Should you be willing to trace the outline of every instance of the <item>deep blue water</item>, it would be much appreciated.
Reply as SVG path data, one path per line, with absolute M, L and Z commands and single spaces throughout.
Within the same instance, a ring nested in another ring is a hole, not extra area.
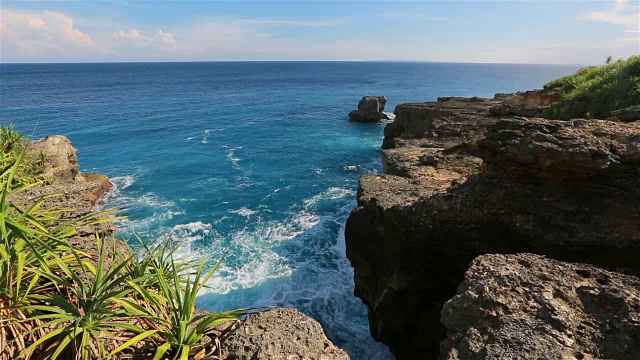
M 354 359 L 389 359 L 386 348 L 370 339 L 366 318 L 366 308 L 353 294 L 352 270 L 344 253 L 344 222 L 354 205 L 358 176 L 381 170 L 380 154 L 383 126 L 349 123 L 346 114 L 357 106 L 360 97 L 367 94 L 386 95 L 390 112 L 397 103 L 434 100 L 438 96 L 483 96 L 541 87 L 545 82 L 577 70 L 577 66 L 422 63 L 135 63 L 109 64 L 0 64 L 0 123 L 14 123 L 19 130 L 40 137 L 50 134 L 66 134 L 79 150 L 79 160 L 83 170 L 108 174 L 117 187 L 105 202 L 105 208 L 120 208 L 129 219 L 118 224 L 124 237 L 136 233 L 149 242 L 169 238 L 177 244 L 181 255 L 192 258 L 205 257 L 213 262 L 228 254 L 210 289 L 199 298 L 199 307 L 214 310 L 251 306 L 293 306 L 321 321 L 331 339 L 348 351 Z

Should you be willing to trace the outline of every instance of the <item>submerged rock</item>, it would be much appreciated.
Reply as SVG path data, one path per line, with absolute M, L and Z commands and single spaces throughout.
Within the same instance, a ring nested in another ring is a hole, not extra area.
M 390 118 L 383 112 L 387 101 L 384 96 L 365 96 L 360 101 L 358 105 L 358 109 L 350 112 L 349 116 L 352 121 L 359 122 L 379 123 L 388 118 Z
M 566 263 L 531 254 L 512 255 L 483 255 L 473 261 L 454 297 L 445 304 L 442 311 L 442 323 L 447 327 L 448 336 L 441 344 L 441 360 L 519 359 L 640 359 L 640 279 L 600 269 L 584 264 Z
M 284 308 L 275 308 L 268 311 L 248 315 L 246 321 L 241 323 L 237 329 L 222 339 L 223 345 L 223 359 L 234 360 L 313 360 L 317 359 L 326 360 L 348 360 L 349 356 L 341 349 L 335 346 L 326 336 L 321 326 L 317 321 L 294 309 Z
M 500 100 L 447 98 L 435 103 L 403 104 L 396 108 L 397 120 L 386 127 L 383 148 L 384 175 L 368 175 L 361 178 L 358 193 L 358 207 L 350 214 L 345 231 L 347 254 L 354 268 L 355 292 L 368 306 L 371 332 L 374 338 L 387 344 L 399 359 L 434 358 L 438 356 L 439 342 L 446 337 L 446 330 L 440 322 L 440 309 L 453 296 L 470 262 L 479 255 L 490 253 L 539 253 L 564 261 L 584 262 L 612 270 L 640 275 L 640 167 L 640 123 L 626 124 L 606 121 L 525 119 L 511 116 L 493 117 L 488 112 Z

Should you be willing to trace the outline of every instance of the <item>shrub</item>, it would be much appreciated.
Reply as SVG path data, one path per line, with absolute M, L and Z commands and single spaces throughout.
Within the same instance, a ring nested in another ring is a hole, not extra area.
M 0 148 L 2 152 L 0 162 L 0 168 L 4 168 L 14 163 L 19 155 L 23 156 L 20 162 L 17 170 L 13 177 L 14 181 L 28 184 L 37 182 L 37 175 L 41 173 L 48 158 L 47 154 L 31 154 L 26 151 L 27 149 L 26 141 L 29 140 L 21 133 L 16 131 L 11 124 L 6 126 L 0 125 Z
M 633 105 L 640 104 L 640 56 L 636 55 L 625 60 L 621 59 L 602 66 L 593 66 L 582 68 L 574 74 L 551 81 L 544 86 L 545 89 L 554 89 L 560 91 L 562 95 L 561 100 L 546 110 L 542 115 L 547 118 L 567 120 L 573 118 L 598 118 L 605 119 L 611 117 L 611 111 Z
M 43 209 L 46 199 L 52 195 L 15 202 L 11 200 L 15 194 L 41 184 L 25 182 L 25 177 L 19 177 L 25 152 L 20 139 L 11 142 L 6 136 L 6 153 L 16 157 L 0 170 L 0 316 L 0 359 L 93 359 L 116 358 L 120 353 L 141 350 L 151 359 L 193 359 L 219 349 L 213 329 L 222 323 L 234 320 L 246 313 L 248 309 L 233 310 L 228 312 L 199 314 L 195 312 L 195 300 L 198 293 L 216 270 L 219 264 L 205 272 L 205 262 L 193 262 L 174 259 L 175 250 L 167 245 L 157 248 L 142 247 L 146 252 L 139 256 L 129 251 L 128 255 L 117 254 L 115 249 L 108 251 L 98 235 L 98 253 L 93 256 L 71 246 L 67 239 L 77 234 L 76 228 L 113 220 L 108 212 L 96 213 L 72 220 L 62 220 L 62 214 L 69 209 Z M 104 265 L 108 255 L 115 259 L 109 268 Z

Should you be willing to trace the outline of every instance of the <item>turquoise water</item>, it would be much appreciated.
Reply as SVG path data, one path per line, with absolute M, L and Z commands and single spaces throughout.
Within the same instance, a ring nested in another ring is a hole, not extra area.
M 499 65 L 425 63 L 144 63 L 110 64 L 0 64 L 0 123 L 15 123 L 18 129 L 38 137 L 53 134 L 66 134 L 78 149 L 82 170 L 108 174 L 117 187 L 105 200 L 104 208 L 119 208 L 129 219 L 118 224 L 124 239 L 135 232 L 148 242 L 169 239 L 179 246 L 180 255 L 192 258 L 204 257 L 214 262 L 227 253 L 224 263 L 199 300 L 199 307 L 214 310 L 251 306 L 294 306 L 321 322 L 332 340 L 347 350 L 354 359 L 385 359 L 390 357 L 385 347 L 370 340 L 366 318 L 366 308 L 353 294 L 353 272 L 344 253 L 344 223 L 355 202 L 358 176 L 381 171 L 380 154 L 383 126 L 349 123 L 346 114 L 357 106 L 360 97 L 367 94 L 384 95 L 389 99 L 387 111 L 402 102 L 435 100 L 437 96 L 484 96 L 540 87 L 549 80 L 575 71 L 577 66 Z

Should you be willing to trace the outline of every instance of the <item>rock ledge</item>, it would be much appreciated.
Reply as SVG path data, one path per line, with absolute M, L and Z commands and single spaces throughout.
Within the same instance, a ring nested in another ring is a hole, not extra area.
M 640 359 L 640 279 L 604 270 L 585 264 L 564 263 L 533 254 L 483 255 L 473 261 L 455 296 L 443 306 L 442 321 L 448 330 L 448 338 L 441 343 L 441 360 L 509 359 Z

